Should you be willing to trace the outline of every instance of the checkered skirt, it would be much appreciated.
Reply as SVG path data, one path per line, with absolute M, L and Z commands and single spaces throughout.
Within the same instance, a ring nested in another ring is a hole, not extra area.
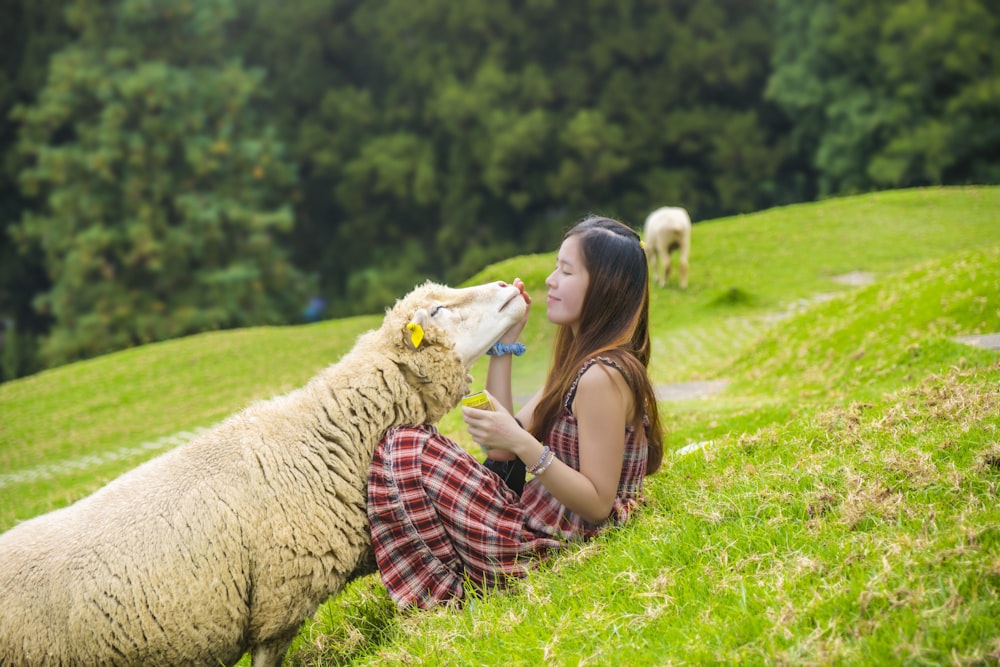
M 590 524 L 551 496 L 538 479 L 528 480 L 520 497 L 458 444 L 440 434 L 433 425 L 397 427 L 388 431 L 376 449 L 368 480 L 368 511 L 375 554 L 383 582 L 397 605 L 427 608 L 443 602 L 462 600 L 467 582 L 480 589 L 502 587 L 512 578 L 523 577 L 533 562 L 570 541 L 590 538 L 608 523 L 623 523 L 640 502 L 647 455 L 646 439 L 629 427 L 625 435 L 626 445 L 622 476 L 610 518 L 601 525 Z M 576 382 L 564 401 L 564 413 L 545 442 L 563 462 L 579 470 L 577 426 L 570 409 L 576 389 Z M 578 378 L 597 360 L 590 360 L 581 369 Z

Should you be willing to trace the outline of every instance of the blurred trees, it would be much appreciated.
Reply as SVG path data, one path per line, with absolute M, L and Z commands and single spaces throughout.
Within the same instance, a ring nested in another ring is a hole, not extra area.
M 20 124 L 21 191 L 0 214 L 0 226 L 18 229 L 20 256 L 5 239 L 0 285 L 0 317 L 16 309 L 10 285 L 23 285 L 53 321 L 44 349 L 46 364 L 208 328 L 297 320 L 310 295 L 327 301 L 326 317 L 378 311 L 425 277 L 457 283 L 495 259 L 554 248 L 566 227 L 589 211 L 603 211 L 638 227 L 647 211 L 662 204 L 684 205 L 696 220 L 875 187 L 1000 181 L 998 6 L 985 0 L 476 0 L 311 0 L 269 4 L 253 0 L 68 0 L 62 3 L 0 0 L 0 20 L 13 15 L 53 51 L 46 85 L 25 83 L 14 97 L 0 85 L 0 110 L 28 102 L 6 126 L 0 149 L 10 157 L 14 124 Z M 0 45 L 8 78 L 45 60 L 20 40 Z M 59 20 L 63 5 L 69 6 L 70 38 Z M 48 323 L 35 314 L 35 333 L 44 333 Z M 309 295 L 303 273 L 318 278 Z
M 423 275 L 458 282 L 496 258 L 554 247 L 568 223 L 593 209 L 608 212 L 638 225 L 647 210 L 664 203 L 684 203 L 698 217 L 752 210 L 779 200 L 774 180 L 785 153 L 781 114 L 762 98 L 768 74 L 772 39 L 769 2 L 602 0 L 584 3 L 564 1 L 338 0 L 323 2 L 257 4 L 245 54 L 272 74 L 268 87 L 288 105 L 278 112 L 300 167 L 301 198 L 296 211 L 299 262 L 320 274 L 334 314 L 382 308 Z
M 778 0 L 776 47 L 769 94 L 793 120 L 793 140 L 816 173 L 816 186 L 821 195 L 852 193 L 876 189 L 952 183 L 1000 183 L 1000 23 L 1000 4 L 987 0 Z
M 36 353 L 38 336 L 49 328 L 51 320 L 32 306 L 35 295 L 46 290 L 49 285 L 41 253 L 37 248 L 20 250 L 7 235 L 29 205 L 19 188 L 15 148 L 19 123 L 7 114 L 14 106 L 31 102 L 45 82 L 50 56 L 70 40 L 71 35 L 62 15 L 63 0 L 0 0 L 0 142 L 0 381 L 26 375 L 43 367 Z
M 305 281 L 286 259 L 278 238 L 292 226 L 292 213 L 286 202 L 295 175 L 281 144 L 253 110 L 262 75 L 226 55 L 227 22 L 235 16 L 235 4 L 228 0 L 123 0 L 117 4 L 79 0 L 71 5 L 66 19 L 80 33 L 75 42 L 52 57 L 47 82 L 35 105 L 16 112 L 22 124 L 19 153 L 30 162 L 20 175 L 24 191 L 43 200 L 40 210 L 27 213 L 14 233 L 22 242 L 40 246 L 53 285 L 36 299 L 36 307 L 53 315 L 56 325 L 41 347 L 45 360 L 56 363 L 185 334 L 224 327 L 285 322 L 296 313 L 307 293 Z

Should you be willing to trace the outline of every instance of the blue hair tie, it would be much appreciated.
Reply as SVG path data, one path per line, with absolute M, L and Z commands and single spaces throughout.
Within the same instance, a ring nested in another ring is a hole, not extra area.
M 487 351 L 487 355 L 494 356 L 503 356 L 508 354 L 512 354 L 516 356 L 520 356 L 524 354 L 526 350 L 525 345 L 519 342 L 516 342 L 512 344 L 506 344 L 501 342 L 497 342 Z

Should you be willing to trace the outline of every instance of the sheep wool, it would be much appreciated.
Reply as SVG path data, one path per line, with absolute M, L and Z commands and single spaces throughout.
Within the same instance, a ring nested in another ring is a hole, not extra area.
M 660 207 L 649 214 L 644 222 L 645 251 L 650 269 L 660 287 L 666 286 L 671 270 L 671 253 L 678 251 L 679 277 L 679 286 L 683 289 L 687 289 L 692 226 L 690 217 L 686 209 L 678 207 Z
M 143 464 L 71 506 L 28 520 L 0 535 L 0 665 L 233 665 L 249 650 L 254 667 L 279 665 L 303 621 L 353 577 L 374 569 L 365 504 L 367 475 L 376 444 L 388 428 L 404 424 L 432 424 L 457 405 L 469 387 L 471 365 L 527 310 L 518 288 L 501 282 L 457 289 L 429 282 L 417 287 L 388 310 L 381 326 L 360 336 L 352 350 L 302 387 L 283 396 L 255 403 L 188 443 Z

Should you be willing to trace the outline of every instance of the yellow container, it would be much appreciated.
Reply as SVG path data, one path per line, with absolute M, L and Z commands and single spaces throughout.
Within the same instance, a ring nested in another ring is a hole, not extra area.
M 483 390 L 463 397 L 462 401 L 462 405 L 472 408 L 494 411 L 494 408 L 487 394 Z M 485 455 L 490 448 L 480 445 L 482 451 Z
M 463 397 L 462 401 L 462 405 L 472 408 L 491 410 L 495 410 L 487 394 L 483 391 L 480 391 Z

